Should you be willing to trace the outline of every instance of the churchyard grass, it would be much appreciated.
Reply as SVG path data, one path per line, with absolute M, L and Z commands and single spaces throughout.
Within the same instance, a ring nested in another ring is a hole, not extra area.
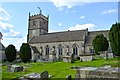
M 78 60 L 73 63 L 59 62 L 46 62 L 42 63 L 44 62 L 27 63 L 18 63 L 15 65 L 20 65 L 26 67 L 24 71 L 22 72 L 8 72 L 7 70 L 7 66 L 3 65 L 5 66 L 2 66 L 2 71 L 3 69 L 2 74 L 2 78 L 6 78 L 10 79 L 15 78 L 19 78 L 19 77 L 24 75 L 30 73 L 34 72 L 39 73 L 46 70 L 47 71 L 49 72 L 49 75 L 53 75 L 52 79 L 53 78 L 66 78 L 67 75 L 72 75 L 72 78 L 74 78 L 74 76 L 76 73 L 76 71 L 71 69 L 72 66 L 87 66 L 100 67 L 106 65 L 111 65 L 113 67 L 120 67 L 120 65 L 118 65 L 118 60 L 120 60 L 120 58 L 112 58 L 114 59 L 109 59 L 107 60 L 103 59 L 99 59 L 91 61 L 85 62 L 81 62 Z

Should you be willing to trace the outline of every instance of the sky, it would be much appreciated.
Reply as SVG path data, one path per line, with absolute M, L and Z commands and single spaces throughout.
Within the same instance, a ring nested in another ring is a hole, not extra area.
M 73 1 L 65 0 L 47 0 L 43 1 L 43 0 L 40 1 L 36 0 L 37 1 L 29 0 L 21 0 L 23 1 L 17 0 L 18 1 L 13 0 L 9 0 L 9 3 L 7 0 L 3 0 L 5 1 L 0 2 L 0 32 L 2 32 L 3 36 L 3 40 L 1 40 L 1 41 L 5 47 L 6 47 L 10 44 L 16 45 L 15 46 L 18 51 L 21 45 L 21 44 L 27 42 L 28 25 L 28 21 L 29 13 L 29 11 L 31 15 L 38 14 L 39 12 L 38 6 L 39 7 L 40 7 L 42 11 L 42 15 L 43 13 L 45 16 L 49 15 L 49 32 L 55 32 L 73 30 L 80 30 L 88 28 L 89 31 L 104 30 L 109 30 L 114 23 L 118 22 L 118 0 L 114 0 L 114 3 L 112 0 L 108 0 L 110 1 L 104 0 L 104 2 L 101 0 L 90 0 L 89 2 L 86 0 L 82 1 L 84 0 L 74 0 L 74 3 Z

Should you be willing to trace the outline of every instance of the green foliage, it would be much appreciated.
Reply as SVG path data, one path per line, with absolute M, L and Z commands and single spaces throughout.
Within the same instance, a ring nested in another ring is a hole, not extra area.
M 10 45 L 5 49 L 5 53 L 6 57 L 9 62 L 13 62 L 16 58 L 16 51 L 15 46 L 11 44 L 12 45 Z
M 112 50 L 115 55 L 120 56 L 120 23 L 115 23 L 117 24 L 113 24 L 110 30 L 109 34 L 109 38 L 111 45 Z
M 30 61 L 31 57 L 31 51 L 30 47 L 28 43 L 23 43 L 21 47 L 20 48 L 20 54 L 19 54 L 22 61 L 23 62 L 25 63 Z
M 98 54 L 99 51 L 104 51 L 108 50 L 108 48 L 109 44 L 107 38 L 106 40 L 106 36 L 105 38 L 103 34 L 99 34 L 101 35 L 97 35 L 94 39 L 92 43 L 93 44 L 93 48 L 94 48 L 96 54 Z

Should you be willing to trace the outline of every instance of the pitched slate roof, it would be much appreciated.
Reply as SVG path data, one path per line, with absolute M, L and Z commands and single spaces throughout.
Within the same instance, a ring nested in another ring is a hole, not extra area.
M 35 46 L 31 46 L 32 49 L 34 53 L 39 53 L 39 52 Z
M 34 36 L 29 42 L 30 43 L 44 43 L 55 42 L 59 42 L 72 41 L 83 41 L 84 40 L 85 32 L 86 34 L 86 30 L 87 29 L 83 30 L 69 31 L 61 32 L 49 33 L 45 35 Z
M 102 34 L 109 40 L 108 36 L 109 32 L 109 30 L 105 30 L 101 31 L 94 31 L 88 32 L 88 36 L 86 36 L 85 45 L 87 46 L 88 45 L 92 45 L 92 42 L 95 37 L 96 36 L 100 34 Z

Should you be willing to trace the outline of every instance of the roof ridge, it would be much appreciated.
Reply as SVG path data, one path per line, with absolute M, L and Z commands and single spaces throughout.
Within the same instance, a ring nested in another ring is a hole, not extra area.
M 49 34 L 60 33 L 71 32 L 83 31 L 86 31 L 86 29 L 81 29 L 83 30 L 73 30 L 63 31 L 57 32 L 47 33 Z M 47 35 L 47 34 L 46 33 L 46 35 Z

